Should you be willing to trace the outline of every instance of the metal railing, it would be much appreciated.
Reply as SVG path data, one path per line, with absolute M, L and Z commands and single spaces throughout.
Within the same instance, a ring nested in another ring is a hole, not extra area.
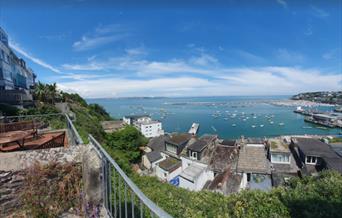
M 156 217 L 163 217 L 167 218 L 172 217 L 147 197 L 143 193 L 135 184 L 123 171 L 119 166 L 111 157 L 93 137 L 94 136 L 89 135 L 89 141 L 95 148 L 101 157 L 102 163 L 102 174 L 103 196 L 103 200 L 104 206 L 107 212 L 109 217 Z
M 84 143 L 78 132 L 73 123 L 67 114 L 65 114 L 66 119 L 67 123 L 67 128 L 69 137 L 73 145 L 75 145 L 84 144 Z

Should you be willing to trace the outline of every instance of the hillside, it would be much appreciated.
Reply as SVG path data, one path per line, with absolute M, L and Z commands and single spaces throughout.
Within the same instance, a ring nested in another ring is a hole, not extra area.
M 333 104 L 337 104 L 342 105 L 342 91 L 332 92 L 323 91 L 321 92 L 312 92 L 300 93 L 291 97 L 291 99 L 296 100 L 304 100 L 316 102 L 321 103 Z

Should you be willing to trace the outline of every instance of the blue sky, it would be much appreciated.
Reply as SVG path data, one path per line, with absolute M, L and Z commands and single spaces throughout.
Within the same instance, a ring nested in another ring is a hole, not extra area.
M 199 1 L 182 4 L 177 1 L 171 5 L 165 5 L 151 1 L 143 5 L 133 2 L 117 4 L 107 2 L 100 5 L 87 0 L 65 1 L 49 4 L 37 1 L 28 6 L 22 1 L 14 1 L 0 0 L 0 25 L 8 33 L 12 47 L 18 55 L 25 59 L 38 76 L 38 80 L 48 83 L 56 82 L 61 89 L 72 92 L 78 92 L 84 97 L 92 98 L 105 97 L 150 96 L 273 95 L 292 94 L 304 91 L 331 90 L 342 90 L 342 57 L 341 52 L 342 28 L 341 1 L 308 1 L 299 3 L 285 0 L 264 1 L 257 4 L 252 1 L 223 3 L 219 1 Z

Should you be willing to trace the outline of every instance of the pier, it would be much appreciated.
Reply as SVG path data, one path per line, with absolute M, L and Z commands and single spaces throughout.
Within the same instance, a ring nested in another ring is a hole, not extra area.
M 188 132 L 189 134 L 196 135 L 198 131 L 199 127 L 199 123 L 193 123 L 191 127 Z

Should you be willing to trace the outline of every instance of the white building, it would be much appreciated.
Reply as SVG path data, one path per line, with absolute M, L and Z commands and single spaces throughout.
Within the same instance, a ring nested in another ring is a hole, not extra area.
M 156 167 L 156 176 L 163 181 L 167 181 L 168 182 L 176 177 L 180 174 L 182 170 L 181 166 L 181 162 L 175 158 L 169 157 L 164 160 L 158 163 Z
M 124 124 L 125 123 L 129 125 L 134 125 L 145 137 L 149 138 L 153 137 L 157 137 L 161 135 L 164 135 L 164 131 L 162 128 L 162 124 L 160 121 L 152 120 L 150 116 L 146 115 L 141 115 L 143 116 L 127 116 L 123 117 Z
M 157 151 L 151 151 L 142 156 L 142 161 L 143 165 L 146 169 L 153 170 L 155 169 L 157 164 L 162 161 L 166 159 L 166 157 L 165 155 L 161 155 L 161 153 Z
M 211 181 L 214 179 L 214 175 L 213 171 L 209 170 L 207 166 L 208 165 L 193 162 L 193 163 L 186 167 L 181 173 L 179 177 L 179 186 L 183 188 L 185 188 L 192 191 L 199 191 L 203 188 L 207 181 Z

